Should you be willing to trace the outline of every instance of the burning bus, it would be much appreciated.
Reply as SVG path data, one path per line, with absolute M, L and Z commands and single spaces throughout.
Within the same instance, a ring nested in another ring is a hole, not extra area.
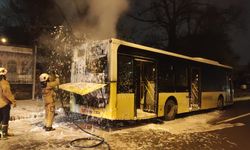
M 75 48 L 73 52 L 73 60 L 71 72 L 71 83 L 59 85 L 61 89 L 71 92 L 70 106 L 70 110 L 74 112 L 105 119 L 114 120 L 131 120 L 146 119 L 158 117 L 163 117 L 167 120 L 173 120 L 176 114 L 213 108 L 220 108 L 233 103 L 232 68 L 215 61 L 202 58 L 192 57 L 182 55 L 170 52 L 115 39 L 110 39 L 106 40 L 89 42 Z

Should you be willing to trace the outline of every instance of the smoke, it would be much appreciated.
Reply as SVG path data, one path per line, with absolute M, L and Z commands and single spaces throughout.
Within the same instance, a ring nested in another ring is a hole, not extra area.
M 59 26 L 55 26 L 53 30 L 46 32 L 41 36 L 39 38 L 39 46 L 38 55 L 40 56 L 37 60 L 40 65 L 41 70 L 47 70 L 47 72 L 55 72 L 60 75 L 61 83 L 65 83 L 70 81 L 72 54 L 72 50 L 77 46 L 83 44 L 87 40 L 101 40 L 116 37 L 116 27 L 120 17 L 128 8 L 128 0 L 53 0 L 56 8 L 53 12 L 61 14 L 56 19 L 54 15 L 48 16 L 55 20 L 64 18 L 65 22 Z
M 128 6 L 128 0 L 55 0 L 55 1 L 60 8 L 67 21 L 66 23 L 70 25 L 73 33 L 78 37 L 80 37 L 85 34 L 88 39 L 98 40 L 105 39 L 113 37 L 116 37 L 116 26 L 120 16 L 127 10 Z

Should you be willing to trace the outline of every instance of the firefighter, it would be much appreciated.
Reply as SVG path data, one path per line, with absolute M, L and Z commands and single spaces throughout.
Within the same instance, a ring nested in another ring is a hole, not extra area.
M 56 94 L 54 91 L 54 90 L 59 84 L 59 76 L 57 75 L 55 75 L 55 79 L 56 80 L 52 81 L 52 77 L 48 74 L 46 73 L 42 73 L 39 78 L 40 78 L 40 81 L 42 90 L 42 94 L 45 107 L 45 114 L 44 127 L 45 131 L 51 131 L 55 130 L 52 126 L 54 118 L 55 112 L 55 98 Z
M 10 85 L 8 81 L 6 79 L 7 69 L 1 67 L 0 70 L 0 130 L 1 136 L 3 139 L 7 139 L 7 135 L 8 136 L 14 135 L 9 133 L 8 132 L 8 128 L 10 116 L 10 113 L 11 105 L 13 105 L 13 107 L 16 107 L 16 101 L 10 89 Z

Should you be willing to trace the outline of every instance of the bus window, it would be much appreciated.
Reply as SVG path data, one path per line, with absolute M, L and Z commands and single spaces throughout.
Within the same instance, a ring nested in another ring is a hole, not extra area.
M 133 59 L 130 57 L 122 55 L 119 55 L 118 58 L 118 93 L 130 93 L 134 92 L 133 87 Z
M 226 78 L 225 80 L 226 72 L 220 68 L 215 67 L 211 67 L 209 66 L 202 70 L 202 83 L 203 91 L 209 92 L 216 91 L 224 91 L 226 83 Z
M 179 67 L 175 67 L 175 89 L 177 92 L 181 92 L 188 91 L 188 78 L 187 73 L 188 75 L 187 67 L 181 67 L 177 66 Z
M 159 80 L 158 78 L 159 82 L 158 82 L 159 84 L 159 91 L 162 92 L 173 92 L 174 90 L 174 76 L 173 65 L 167 64 L 163 64 L 162 62 L 162 66 L 160 63 L 158 74 L 159 72 Z

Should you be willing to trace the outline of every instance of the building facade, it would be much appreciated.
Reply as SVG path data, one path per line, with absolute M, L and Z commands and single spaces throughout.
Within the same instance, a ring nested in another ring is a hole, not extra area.
M 0 45 L 0 67 L 5 67 L 8 71 L 7 76 L 7 80 L 9 81 L 13 88 L 13 90 L 17 98 L 21 98 L 22 99 L 21 97 L 25 98 L 29 98 L 32 93 L 33 70 L 34 66 L 33 59 L 33 49 L 31 48 L 22 47 L 10 46 Z

